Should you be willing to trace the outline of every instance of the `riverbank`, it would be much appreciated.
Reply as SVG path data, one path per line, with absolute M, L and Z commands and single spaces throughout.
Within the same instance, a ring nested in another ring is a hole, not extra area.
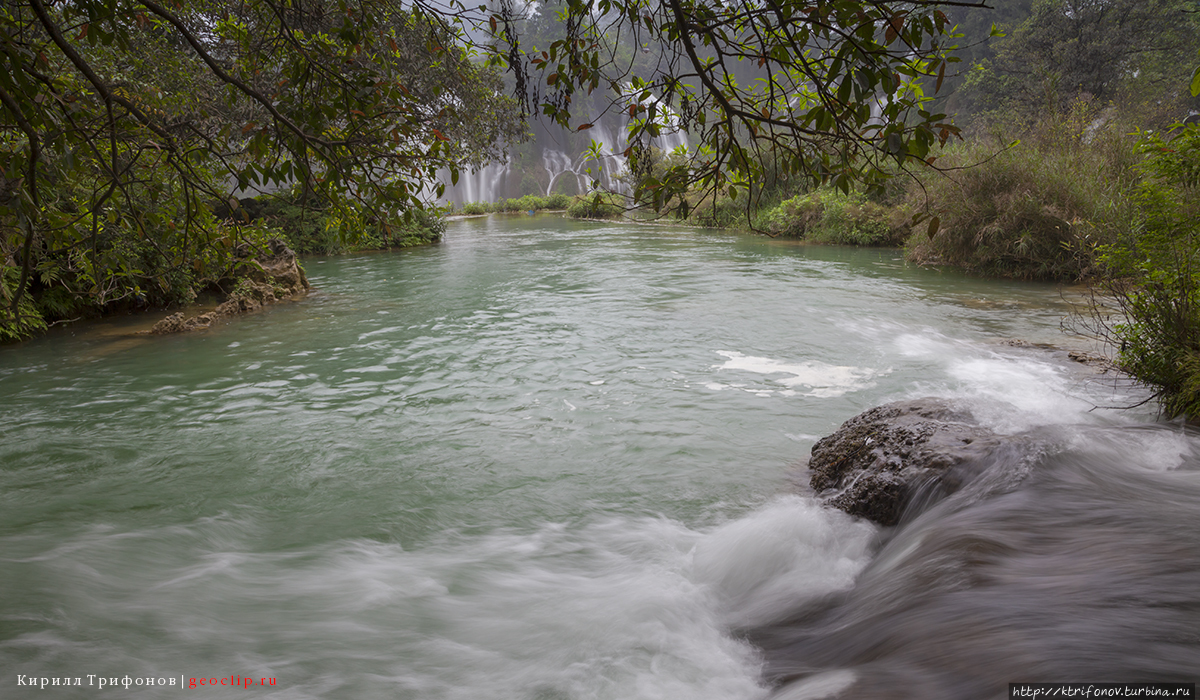
M 208 327 L 218 316 L 230 316 L 295 295 L 308 287 L 297 255 L 332 255 L 371 250 L 391 250 L 436 243 L 444 232 L 445 221 L 433 211 L 419 210 L 386 222 L 361 213 L 339 210 L 317 200 L 301 201 L 295 193 L 282 192 L 199 207 L 185 222 L 156 221 L 158 231 L 142 221 L 126 222 L 119 217 L 102 243 L 97 239 L 90 250 L 49 251 L 34 245 L 27 254 L 31 275 L 25 276 L 11 258 L 5 262 L 0 280 L 0 344 L 33 338 L 51 327 L 110 316 L 178 310 L 160 328 L 161 332 Z M 213 301 L 220 309 L 181 317 L 199 298 Z M 20 288 L 16 314 L 11 308 Z M 283 250 L 288 251 L 286 264 L 280 260 Z

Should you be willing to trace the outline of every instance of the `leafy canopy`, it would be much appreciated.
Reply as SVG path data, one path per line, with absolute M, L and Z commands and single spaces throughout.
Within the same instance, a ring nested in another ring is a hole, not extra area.
M 1029 111 L 1062 108 L 1082 96 L 1095 99 L 1099 105 L 1111 101 L 1129 103 L 1140 93 L 1159 103 L 1169 94 L 1171 103 L 1180 100 L 1200 44 L 1200 6 L 1193 0 L 1039 0 L 1031 7 L 1031 15 L 1011 30 L 1008 35 L 993 44 L 996 54 L 978 63 L 968 82 L 971 102 L 980 109 Z
M 504 142 L 524 132 L 515 101 L 503 96 L 500 75 L 478 64 L 456 25 L 442 15 L 405 2 L 258 0 L 21 0 L 0 6 L 0 277 L 6 311 L 0 322 L 21 325 L 22 298 L 32 283 L 99 307 L 123 299 L 176 302 L 196 280 L 220 277 L 242 233 L 214 220 L 211 209 L 238 188 L 272 189 L 292 185 L 363 220 L 386 227 L 400 215 L 425 205 L 438 172 L 500 157 Z

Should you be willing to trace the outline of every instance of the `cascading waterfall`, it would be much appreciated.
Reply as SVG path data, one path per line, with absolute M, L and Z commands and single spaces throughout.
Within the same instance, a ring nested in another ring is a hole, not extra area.
M 628 192 L 628 185 L 621 179 L 627 169 L 626 158 L 622 155 L 628 145 L 625 135 L 628 125 L 628 117 L 622 114 L 592 115 L 590 129 L 583 132 L 571 132 L 535 118 L 532 122 L 534 158 L 522 167 L 511 154 L 507 163 L 489 165 L 479 170 L 461 172 L 457 185 L 451 183 L 448 169 L 440 172 L 439 179 L 446 187 L 441 199 L 444 203 L 493 202 L 526 194 L 553 194 L 563 175 L 574 177 L 575 191 L 584 194 L 596 189 L 614 192 Z M 662 128 L 660 135 L 652 140 L 652 145 L 666 152 L 688 146 L 687 133 L 679 127 L 677 114 L 664 105 L 660 105 L 656 116 Z M 586 152 L 588 139 L 601 144 L 599 159 L 589 158 Z M 539 182 L 535 191 L 529 183 L 534 171 L 544 171 L 547 182 Z M 640 101 L 644 104 L 658 104 L 658 98 L 652 96 Z M 514 154 L 521 146 L 510 149 Z
M 447 186 L 441 199 L 446 202 L 464 203 L 469 202 L 493 202 L 503 196 L 503 187 L 512 168 L 511 160 L 504 163 L 493 163 L 476 170 L 468 169 L 460 171 L 457 184 L 452 183 L 449 169 L 439 171 L 438 179 Z
M 602 144 L 600 161 L 589 161 L 584 167 L 592 167 L 592 178 L 599 183 L 601 189 L 619 192 L 625 191 L 627 187 L 618 179 L 626 170 L 626 160 L 621 154 L 627 146 L 624 136 L 624 126 L 612 130 L 603 118 L 597 118 L 592 129 L 594 140 Z
M 559 150 L 548 148 L 542 150 L 542 160 L 550 179 L 545 193 L 548 197 L 552 193 L 554 186 L 559 177 L 568 173 L 575 177 L 578 190 L 585 193 L 590 187 L 590 181 L 586 173 L 581 171 L 583 157 L 579 156 L 574 160 L 567 154 Z M 575 160 L 581 161 L 576 164 Z

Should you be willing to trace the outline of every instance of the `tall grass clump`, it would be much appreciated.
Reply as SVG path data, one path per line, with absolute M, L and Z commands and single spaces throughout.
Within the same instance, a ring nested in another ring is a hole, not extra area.
M 909 259 L 925 265 L 948 264 L 986 275 L 1030 279 L 1081 279 L 1095 272 L 1097 248 L 1113 241 L 1137 219 L 1130 193 L 1138 179 L 1134 166 L 1138 159 L 1133 140 L 1118 127 L 1101 125 L 1094 116 L 1081 109 L 1064 117 L 1048 117 L 1031 128 L 1026 139 L 1006 146 L 1002 135 L 981 136 L 949 149 L 936 163 L 937 169 L 918 173 L 908 199 L 912 208 L 930 211 L 938 220 L 917 227 L 906 248 Z
M 582 219 L 611 219 L 621 217 L 626 212 L 625 197 L 612 193 L 595 192 L 589 195 L 574 197 L 566 210 L 566 215 L 571 218 Z

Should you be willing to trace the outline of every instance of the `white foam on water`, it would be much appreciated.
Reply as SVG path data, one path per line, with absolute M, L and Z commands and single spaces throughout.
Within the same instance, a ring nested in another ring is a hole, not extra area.
M 805 387 L 809 390 L 798 392 L 803 395 L 821 398 L 831 398 L 870 386 L 872 378 L 878 373 L 873 369 L 833 365 L 817 361 L 790 363 L 764 357 L 748 356 L 736 351 L 716 351 L 727 359 L 723 365 L 714 365 L 715 369 L 726 371 L 735 370 L 767 375 L 791 375 L 786 377 L 772 378 L 773 382 L 783 385 L 795 393 L 798 388 Z M 762 389 L 750 388 L 751 393 L 761 393 Z
M 1178 430 L 1164 430 L 1162 424 L 1133 427 L 1116 433 L 1101 431 L 1079 430 L 1069 434 L 1068 449 L 1085 453 L 1092 453 L 1111 460 L 1115 454 L 1127 465 L 1151 471 L 1173 471 L 1197 460 L 1196 434 L 1187 432 L 1181 424 Z
M 1002 433 L 1014 433 L 1049 425 L 1094 424 L 1115 419 L 1124 421 L 1132 418 L 1114 412 L 1096 411 L 1099 406 L 1134 402 L 1127 387 L 1121 396 L 1114 397 L 1113 379 L 1104 379 L 1089 369 L 1069 363 L 1045 350 L 1013 348 L 952 339 L 931 331 L 923 334 L 905 333 L 895 339 L 894 346 L 902 355 L 926 359 L 939 365 L 945 379 L 936 383 L 913 386 L 907 393 L 910 398 L 932 395 L 940 395 L 965 400 L 978 421 Z
M 836 698 L 858 680 L 858 674 L 848 668 L 820 673 L 789 684 L 776 694 L 772 696 L 772 700 L 823 700 Z
M 253 525 L 230 520 L 122 533 L 92 530 L 21 565 L 37 567 L 59 604 L 60 621 L 44 631 L 0 642 L 0 660 L 19 655 L 23 672 L 62 675 L 62 654 L 69 649 L 74 666 L 169 677 L 227 673 L 275 678 L 287 697 L 423 697 L 463 700 L 486 698 L 537 698 L 758 700 L 768 693 L 758 682 L 759 662 L 753 649 L 728 634 L 717 595 L 693 576 L 691 549 L 707 535 L 665 518 L 622 518 L 573 527 L 549 523 L 532 532 L 496 532 L 480 535 L 451 534 L 411 551 L 393 543 L 349 539 L 287 552 L 254 552 Z M 135 624 L 140 631 L 102 641 L 79 642 L 71 629 L 115 628 Z
M 728 523 L 706 536 L 696 545 L 693 562 L 696 579 L 710 586 L 722 601 L 722 607 L 733 625 L 750 626 L 778 618 L 780 611 L 851 586 L 856 575 L 868 563 L 876 532 L 872 525 L 821 505 L 814 499 L 786 496 L 746 516 Z
M 761 700 L 769 691 L 760 685 L 758 652 L 729 633 L 730 625 L 751 624 L 795 603 L 848 587 L 867 559 L 876 529 L 808 499 L 785 496 L 725 525 L 698 530 L 666 518 L 615 518 L 583 525 L 548 523 L 531 532 L 499 531 L 478 535 L 452 533 L 412 550 L 372 540 L 342 540 L 285 552 L 253 552 L 253 522 L 225 517 L 132 533 L 92 529 L 22 565 L 37 567 L 59 604 L 62 624 L 36 638 L 19 636 L 0 645 L 0 657 L 21 652 L 25 671 L 51 674 L 64 649 L 71 648 L 72 663 L 167 677 L 225 671 L 276 679 L 290 697 L 427 697 L 461 700 L 527 698 Z M 115 628 L 137 622 L 140 632 L 93 643 L 79 643 L 70 628 Z

